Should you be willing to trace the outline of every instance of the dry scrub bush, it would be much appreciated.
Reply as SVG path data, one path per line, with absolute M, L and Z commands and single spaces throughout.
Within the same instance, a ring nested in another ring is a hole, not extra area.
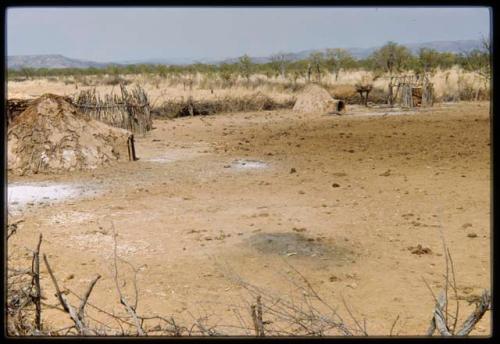
M 282 101 L 277 101 L 266 95 L 258 91 L 257 93 L 245 96 L 227 96 L 213 100 L 194 100 L 191 98 L 178 100 L 169 100 L 151 110 L 153 115 L 163 117 L 173 118 L 177 117 L 201 115 L 209 115 L 217 113 L 231 112 L 265 111 L 281 109 L 291 109 L 296 101 L 293 98 Z
M 108 76 L 104 78 L 101 82 L 102 85 L 112 86 L 121 85 L 119 84 L 127 85 L 131 83 L 132 82 L 128 80 L 121 76 L 115 75 L 113 76 Z

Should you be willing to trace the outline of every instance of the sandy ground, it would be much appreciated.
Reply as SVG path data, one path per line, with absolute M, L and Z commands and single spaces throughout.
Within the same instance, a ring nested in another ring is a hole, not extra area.
M 211 324 L 238 325 L 232 305 L 246 307 L 240 311 L 248 325 L 252 322 L 245 301 L 251 301 L 248 292 L 229 279 L 228 268 L 247 281 L 274 293 L 294 297 L 297 275 L 290 265 L 302 273 L 321 296 L 353 325 L 343 304 L 344 297 L 355 317 L 366 320 L 367 332 L 372 335 L 388 335 L 396 317 L 395 335 L 424 335 L 435 307 L 424 278 L 436 294 L 444 285 L 445 262 L 442 244 L 443 236 L 453 256 L 462 320 L 473 310 L 475 299 L 491 284 L 490 233 L 490 130 L 489 103 L 462 103 L 458 105 L 438 106 L 427 112 L 392 115 L 381 110 L 374 114 L 353 106 L 349 116 L 295 114 L 289 111 L 229 114 L 155 121 L 153 131 L 144 138 L 137 138 L 136 150 L 140 160 L 94 171 L 55 176 L 9 177 L 9 183 L 20 185 L 32 183 L 74 184 L 99 189 L 99 193 L 52 203 L 29 203 L 22 213 L 11 217 L 11 222 L 23 218 L 16 233 L 9 241 L 9 264 L 28 267 L 30 263 L 28 248 L 35 247 L 39 233 L 43 233 L 42 251 L 46 253 L 62 286 L 81 295 L 96 272 L 102 275 L 90 299 L 91 303 L 110 311 L 122 312 L 113 278 L 113 225 L 117 233 L 117 254 L 137 269 L 137 285 L 140 293 L 138 313 L 172 315 L 179 323 L 190 324 L 198 317 L 209 314 Z M 131 266 L 120 261 L 119 268 L 124 291 L 133 300 Z M 69 324 L 67 316 L 58 310 L 44 310 L 44 320 L 53 327 Z M 42 285 L 49 304 L 57 304 L 50 280 L 43 267 Z M 489 335 L 491 322 L 489 312 L 474 331 L 473 335 Z M 413 254 L 409 248 L 420 245 L 432 251 L 426 254 Z M 224 331 L 230 334 L 242 334 L 239 329 L 227 327 Z M 69 293 L 68 298 L 77 305 L 77 300 Z

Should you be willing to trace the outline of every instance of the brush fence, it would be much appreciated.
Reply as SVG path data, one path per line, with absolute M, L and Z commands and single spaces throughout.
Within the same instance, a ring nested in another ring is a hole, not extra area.
M 108 94 L 102 97 L 97 94 L 95 89 L 81 91 L 75 98 L 73 103 L 82 113 L 87 115 L 94 119 L 98 120 L 113 126 L 129 130 L 133 133 L 144 135 L 152 129 L 152 119 L 149 101 L 145 92 L 140 86 L 137 86 L 129 92 L 122 83 L 120 86 L 121 91 L 121 95 L 112 94 Z

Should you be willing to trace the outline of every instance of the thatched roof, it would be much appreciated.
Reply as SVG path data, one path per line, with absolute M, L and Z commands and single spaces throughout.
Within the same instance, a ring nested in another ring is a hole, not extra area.
M 308 84 L 305 88 L 299 95 L 293 108 L 293 110 L 297 112 L 308 113 L 312 113 L 316 112 L 321 113 L 334 112 L 339 111 L 338 107 L 339 101 L 333 99 L 329 93 L 325 89 L 318 85 L 314 84 Z

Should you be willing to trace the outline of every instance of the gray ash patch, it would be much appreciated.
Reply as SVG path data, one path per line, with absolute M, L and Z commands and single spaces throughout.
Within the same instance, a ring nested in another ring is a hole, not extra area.
M 347 248 L 338 246 L 329 240 L 318 238 L 307 237 L 298 233 L 257 233 L 245 239 L 245 243 L 254 249 L 265 254 L 273 254 L 285 256 L 320 257 L 333 258 L 337 260 L 350 260 L 349 258 L 354 255 L 353 251 Z

